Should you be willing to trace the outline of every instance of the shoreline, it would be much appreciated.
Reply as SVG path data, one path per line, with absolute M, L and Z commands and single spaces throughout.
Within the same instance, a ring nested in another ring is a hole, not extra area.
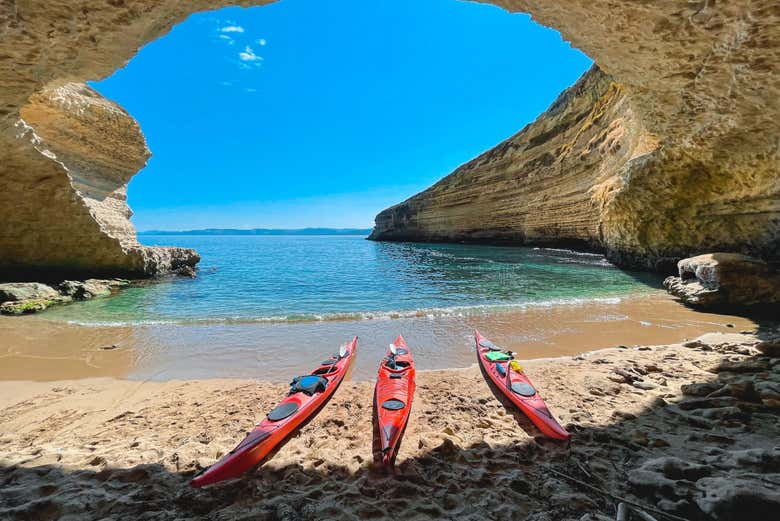
M 744 317 L 695 311 L 658 292 L 651 295 L 605 301 L 590 301 L 574 305 L 531 307 L 509 312 L 437 317 L 414 317 L 383 320 L 340 321 L 286 324 L 186 324 L 109 327 L 87 327 L 49 320 L 38 316 L 0 318 L 0 343 L 5 349 L 0 355 L 0 380 L 57 380 L 107 376 L 137 380 L 180 380 L 212 378 L 258 378 L 262 380 L 284 382 L 314 366 L 352 336 L 358 335 L 360 352 L 352 376 L 357 381 L 371 381 L 387 344 L 400 333 L 404 335 L 412 348 L 419 370 L 467 367 L 475 363 L 472 330 L 478 329 L 504 348 L 516 351 L 522 360 L 568 356 L 607 347 L 674 343 L 710 332 L 730 332 L 755 329 L 757 323 Z
M 14 520 L 66 514 L 88 519 L 123 518 L 144 513 L 157 519 L 195 520 L 203 517 L 269 519 L 425 519 L 441 517 L 464 519 L 614 519 L 615 502 L 608 496 L 577 485 L 576 479 L 649 508 L 692 520 L 764 519 L 780 505 L 768 484 L 777 477 L 772 461 L 780 461 L 777 451 L 780 363 L 758 349 L 770 342 L 780 345 L 780 327 L 751 334 L 709 334 L 683 344 L 610 348 L 575 356 L 522 362 L 527 374 L 540 390 L 555 416 L 574 435 L 569 447 L 542 438 L 526 418 L 498 401 L 477 367 L 419 371 L 410 422 L 402 442 L 393 474 L 373 462 L 372 383 L 345 380 L 326 407 L 261 466 L 238 480 L 202 490 L 189 489 L 188 479 L 234 446 L 286 392 L 288 386 L 264 381 L 232 379 L 185 380 L 161 382 L 99 378 L 51 382 L 0 381 L 0 479 L 6 486 L 0 493 L 0 513 Z M 743 510 L 744 500 L 753 505 L 753 517 Z

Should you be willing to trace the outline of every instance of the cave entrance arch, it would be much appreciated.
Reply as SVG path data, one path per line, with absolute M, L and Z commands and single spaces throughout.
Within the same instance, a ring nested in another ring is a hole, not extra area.
M 532 242 L 558 238 L 565 223 L 588 223 L 564 231 L 607 251 L 612 259 L 625 265 L 652 268 L 665 259 L 710 249 L 736 250 L 776 258 L 780 242 L 780 192 L 777 139 L 780 132 L 777 48 L 780 44 L 775 3 L 767 0 L 720 3 L 705 2 L 637 4 L 633 2 L 504 0 L 496 3 L 507 10 L 528 12 L 540 23 L 553 28 L 595 60 L 611 95 L 588 95 L 587 84 L 579 83 L 537 120 L 539 127 L 522 151 L 513 146 L 511 154 L 479 156 L 471 166 L 478 172 L 479 162 L 497 159 L 513 163 L 520 176 L 544 176 L 576 164 L 576 156 L 589 166 L 577 187 L 588 195 L 540 208 L 555 218 L 548 223 L 528 223 L 524 216 L 540 211 L 534 207 L 507 217 L 514 239 Z M 95 156 L 117 181 L 134 173 L 139 162 L 133 150 L 143 139 L 125 112 L 79 86 L 83 81 L 106 77 L 132 57 L 143 44 L 161 36 L 192 13 L 235 3 L 115 0 L 99 4 L 73 2 L 55 7 L 41 1 L 5 5 L 0 43 L 2 99 L 0 109 L 0 264 L 4 269 L 35 268 L 50 270 L 64 268 L 99 273 L 153 274 L 194 262 L 198 255 L 185 249 L 147 249 L 136 242 L 121 189 L 99 206 L 84 199 L 73 186 L 94 194 L 106 189 L 62 167 L 81 162 L 80 147 L 111 124 L 127 134 L 120 147 L 104 147 Z M 49 101 L 57 97 L 66 103 L 90 105 L 100 117 L 83 117 L 56 144 L 40 137 L 44 127 L 25 125 L 21 115 L 35 113 L 55 125 L 58 120 Z M 436 239 L 439 232 L 430 214 L 436 192 L 422 193 L 405 208 L 414 237 Z M 545 130 L 579 93 L 579 121 L 565 123 L 566 131 L 596 131 L 594 142 L 573 141 L 554 127 Z M 548 143 L 556 135 L 563 138 L 560 146 L 538 164 L 528 164 L 527 145 Z M 474 228 L 452 232 L 450 239 L 467 232 L 474 239 Z M 523 200 L 506 200 L 523 210 Z M 243 7 L 267 2 L 237 2 Z M 571 164 L 558 161 L 564 152 Z

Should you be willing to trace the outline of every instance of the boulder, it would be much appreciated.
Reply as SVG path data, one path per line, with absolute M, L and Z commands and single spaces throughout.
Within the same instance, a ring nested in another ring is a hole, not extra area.
M 696 486 L 703 494 L 695 500 L 700 509 L 706 514 L 717 520 L 728 521 L 763 521 L 775 518 L 780 507 L 780 496 L 776 486 L 771 483 L 776 481 L 780 476 L 771 474 L 760 476 L 731 477 L 733 476 L 704 478 L 697 481 Z
M 21 282 L 19 283 L 10 283 L 0 284 L 0 303 L 5 302 L 15 302 L 36 299 L 56 299 L 61 295 L 55 289 L 45 284 L 34 282 Z
M 780 274 L 771 266 L 762 260 L 736 253 L 713 253 L 684 259 L 678 262 L 678 276 L 667 277 L 664 281 L 666 290 L 687 304 L 703 307 L 726 306 L 749 306 L 759 304 L 780 304 Z
M 84 281 L 73 281 L 67 280 L 59 285 L 59 289 L 62 294 L 77 300 L 86 300 L 103 296 L 109 296 L 116 289 L 130 285 L 129 281 L 122 279 L 112 279 L 108 280 L 96 279 L 88 279 Z
M 0 284 L 0 314 L 11 315 L 27 314 L 42 311 L 53 305 L 78 300 L 86 300 L 98 297 L 111 295 L 117 289 L 130 285 L 130 281 L 123 279 L 88 279 L 84 281 L 75 281 L 67 280 L 58 285 L 56 289 L 42 283 L 14 283 Z
M 62 295 L 53 288 L 45 284 L 32 282 L 25 282 L 23 283 L 12 283 L 0 284 L 0 314 L 9 315 L 15 315 L 28 314 L 43 311 L 51 305 L 71 300 L 70 297 Z
M 9 315 L 18 315 L 35 313 L 46 309 L 52 305 L 64 301 L 60 298 L 56 299 L 28 299 L 16 301 L 10 301 L 0 304 L 0 314 Z

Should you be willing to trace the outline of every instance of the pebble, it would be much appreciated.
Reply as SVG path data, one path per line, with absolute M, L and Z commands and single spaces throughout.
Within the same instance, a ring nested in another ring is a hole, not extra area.
M 659 386 L 655 384 L 650 382 L 642 381 L 635 381 L 631 384 L 635 387 L 644 390 L 650 390 L 654 389 L 658 387 Z

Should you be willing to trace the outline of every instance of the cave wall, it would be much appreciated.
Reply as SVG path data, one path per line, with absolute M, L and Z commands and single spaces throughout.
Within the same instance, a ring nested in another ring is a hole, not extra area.
M 630 266 L 652 267 L 664 258 L 717 247 L 777 257 L 779 232 L 778 179 L 780 4 L 766 0 L 633 2 L 616 0 L 506 1 L 493 2 L 511 11 L 528 12 L 540 23 L 554 28 L 599 64 L 570 89 L 537 122 L 441 181 L 435 187 L 379 215 L 373 238 L 418 240 L 491 238 L 547 242 L 576 240 L 606 249 L 614 260 Z M 0 270 L 45 269 L 153 274 L 198 260 L 192 250 L 147 248 L 138 244 L 125 201 L 126 184 L 149 156 L 138 127 L 121 108 L 82 85 L 87 80 L 100 80 L 125 64 L 145 43 L 162 36 L 191 13 L 232 5 L 257 5 L 265 2 L 142 0 L 71 1 L 13 0 L 0 3 Z
M 601 206 L 615 188 L 615 174 L 636 156 L 653 150 L 657 142 L 643 131 L 621 86 L 595 66 L 571 87 L 562 93 L 549 109 L 534 122 L 497 146 L 465 164 L 427 190 L 379 214 L 372 237 L 385 240 L 480 241 L 494 242 L 572 244 L 599 248 Z
M 627 267 L 666 270 L 678 258 L 713 250 L 738 251 L 776 260 L 780 254 L 780 121 L 777 117 L 780 102 L 780 5 L 775 2 L 500 2 L 506 9 L 531 12 L 539 22 L 557 29 L 598 63 L 534 122 L 514 136 L 462 166 L 429 189 L 378 214 L 372 238 L 379 240 L 509 241 L 530 244 L 583 244 L 606 251 L 610 260 Z

